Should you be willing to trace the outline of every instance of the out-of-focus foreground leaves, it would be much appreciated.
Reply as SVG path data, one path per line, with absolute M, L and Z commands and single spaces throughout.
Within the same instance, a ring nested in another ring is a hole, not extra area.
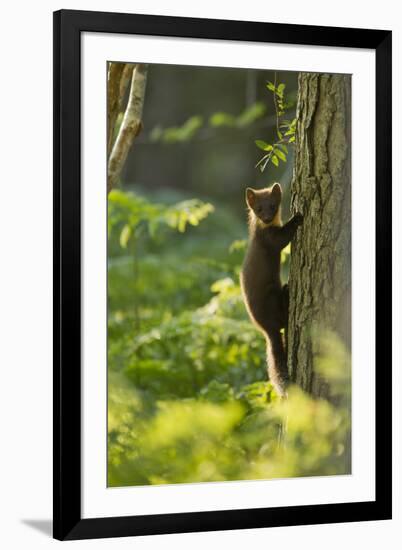
M 248 320 L 240 294 L 238 275 L 244 251 L 244 228 L 224 205 L 187 197 L 174 197 L 170 200 L 149 199 L 137 193 L 114 191 L 109 198 L 108 339 L 108 486 L 119 486 L 343 474 L 350 473 L 350 358 L 340 342 L 330 334 L 322 334 L 322 354 L 317 359 L 317 367 L 331 382 L 339 397 L 336 406 L 320 400 L 313 400 L 297 388 L 291 388 L 288 401 L 280 401 L 266 380 L 265 341 Z M 284 253 L 282 260 L 286 265 L 289 255 Z

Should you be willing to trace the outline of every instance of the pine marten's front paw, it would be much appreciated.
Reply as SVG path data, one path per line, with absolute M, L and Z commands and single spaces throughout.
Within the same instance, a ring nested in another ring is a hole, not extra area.
M 300 212 L 296 212 L 293 218 L 298 227 L 300 225 L 303 223 L 303 216 Z

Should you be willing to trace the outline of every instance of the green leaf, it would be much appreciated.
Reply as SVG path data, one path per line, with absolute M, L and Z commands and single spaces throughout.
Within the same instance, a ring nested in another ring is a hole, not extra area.
M 277 94 L 281 97 L 283 97 L 283 93 L 285 88 L 285 84 L 284 83 L 280 83 L 277 88 Z
M 122 248 L 126 248 L 132 232 L 130 225 L 126 224 L 125 224 L 120 234 L 120 240 L 119 238 L 120 245 Z
M 275 149 L 275 153 L 278 158 L 284 162 L 288 161 L 287 160 L 285 155 L 280 149 L 276 148 Z
M 180 202 L 168 208 L 165 214 L 165 218 L 168 225 L 173 228 L 178 229 L 182 234 L 185 230 L 188 223 L 191 225 L 198 225 L 200 221 L 207 217 L 214 209 L 213 205 L 209 203 L 204 203 L 198 199 L 194 199 Z
M 224 279 L 221 279 L 214 282 L 211 286 L 211 291 L 215 293 L 223 293 L 230 289 L 234 288 L 235 283 L 234 283 L 233 279 L 229 277 L 225 277 Z
M 227 113 L 221 112 L 217 112 L 212 115 L 209 119 L 209 125 L 213 127 L 232 127 L 236 124 L 236 120 L 235 116 L 232 115 Z
M 256 140 L 255 143 L 257 146 L 258 147 L 264 151 L 269 151 L 273 149 L 272 145 L 271 145 L 266 142 L 262 140 Z
M 285 144 L 277 144 L 277 147 L 281 148 L 287 155 L 288 153 L 288 149 Z
M 266 85 L 267 88 L 271 91 L 275 92 L 275 87 L 273 83 L 268 81 Z
M 170 143 L 185 142 L 191 139 L 198 131 L 201 127 L 203 123 L 203 118 L 200 116 L 191 116 L 181 127 L 173 127 L 167 128 L 162 131 L 161 139 L 166 143 Z
M 279 163 L 278 157 L 276 155 L 272 155 L 271 159 L 273 164 L 278 167 Z
M 251 124 L 264 115 L 266 111 L 266 108 L 264 104 L 260 102 L 257 102 L 250 106 L 245 109 L 237 119 L 236 125 L 241 128 L 247 126 Z
M 240 239 L 242 240 L 237 240 L 233 241 L 231 245 L 230 244 L 229 252 L 232 253 L 236 251 L 244 251 L 247 245 L 247 240 L 245 239 Z

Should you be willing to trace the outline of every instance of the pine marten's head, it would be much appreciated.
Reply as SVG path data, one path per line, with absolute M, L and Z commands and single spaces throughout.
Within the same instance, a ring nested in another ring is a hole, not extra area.
M 279 183 L 274 183 L 271 187 L 260 190 L 255 190 L 251 188 L 246 188 L 246 202 L 250 210 L 256 217 L 258 223 L 262 226 L 281 225 L 281 213 L 280 209 L 282 196 L 282 190 Z

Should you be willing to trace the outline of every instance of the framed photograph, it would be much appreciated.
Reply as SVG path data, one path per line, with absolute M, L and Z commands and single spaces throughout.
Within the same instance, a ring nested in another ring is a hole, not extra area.
M 371 30 L 62 10 L 54 14 L 54 537 L 60 540 L 387 519 L 391 516 L 391 31 Z

